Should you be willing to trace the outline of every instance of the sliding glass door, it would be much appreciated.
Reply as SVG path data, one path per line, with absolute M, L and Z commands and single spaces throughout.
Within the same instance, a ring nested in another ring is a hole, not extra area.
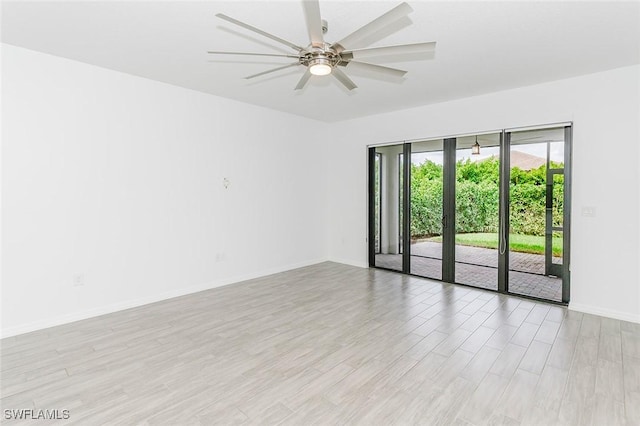
M 567 125 L 526 131 L 507 131 L 370 148 L 369 153 L 369 265 L 434 279 L 560 302 L 569 302 L 569 239 L 571 126 Z
M 456 138 L 456 180 L 455 184 L 456 220 L 455 253 L 455 282 L 494 290 L 498 290 L 498 277 L 499 255 L 498 249 L 499 211 L 500 148 L 501 133 Z
M 509 133 L 509 217 L 508 290 L 513 293 L 556 301 L 563 301 L 563 294 L 565 219 L 565 128 L 558 128 Z
M 401 246 L 403 241 L 402 216 L 401 202 L 402 198 L 403 186 L 401 157 L 403 152 L 403 145 L 388 146 L 373 148 L 370 152 L 369 164 L 370 180 L 370 221 L 372 225 L 370 232 L 370 240 L 374 243 L 370 250 L 370 265 L 398 271 L 403 271 L 403 259 Z
M 411 144 L 410 179 L 410 215 L 410 274 L 442 280 L 443 250 L 443 220 L 444 176 L 443 172 L 444 162 L 443 140 L 415 142 Z

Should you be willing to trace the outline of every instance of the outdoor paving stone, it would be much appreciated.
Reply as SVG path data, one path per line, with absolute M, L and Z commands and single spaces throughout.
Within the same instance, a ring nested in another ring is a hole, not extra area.
M 544 275 L 545 257 L 541 255 L 525 253 L 510 252 L 509 292 L 550 300 L 557 301 L 562 301 L 562 279 Z M 455 282 L 490 289 L 497 290 L 498 269 L 498 250 L 457 245 L 455 249 L 456 269 Z M 411 274 L 440 280 L 442 276 L 442 244 L 435 242 L 419 242 L 411 245 Z M 402 254 L 377 254 L 375 266 L 402 271 Z M 554 257 L 554 263 L 559 263 L 561 259 Z

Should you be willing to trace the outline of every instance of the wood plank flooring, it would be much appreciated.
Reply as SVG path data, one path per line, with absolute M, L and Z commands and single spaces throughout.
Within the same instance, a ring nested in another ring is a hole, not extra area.
M 11 338 L 1 340 L 1 401 L 3 409 L 67 409 L 71 418 L 54 424 L 260 424 L 307 425 L 311 424 L 594 425 L 640 425 L 640 325 L 569 311 L 565 308 L 384 271 L 325 263 Z M 46 424 L 40 420 L 26 422 L 3 420 L 7 424 Z

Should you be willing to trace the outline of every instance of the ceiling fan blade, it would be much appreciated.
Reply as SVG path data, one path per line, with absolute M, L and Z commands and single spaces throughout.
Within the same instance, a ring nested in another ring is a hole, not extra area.
M 335 67 L 334 67 L 331 72 L 336 78 L 339 81 L 349 90 L 353 90 L 353 89 L 357 88 L 357 85 L 343 72 L 339 69 Z
M 399 45 L 352 50 L 342 52 L 341 55 L 344 59 L 349 60 L 352 58 L 357 59 L 382 56 L 404 54 L 411 54 L 431 52 L 435 50 L 436 42 L 427 42 L 421 43 Z
M 294 66 L 300 65 L 300 63 L 299 62 L 295 62 L 283 66 L 272 69 L 265 71 L 252 75 L 245 77 L 246 80 L 251 79 L 257 77 L 274 72 Z
M 379 31 L 383 28 L 399 19 L 404 17 L 413 11 L 413 10 L 405 1 L 394 8 L 360 28 L 334 44 L 330 46 L 339 52 L 343 50 L 347 47 L 353 45 L 358 41 L 370 35 Z
M 213 51 L 209 51 L 206 53 L 211 54 L 234 55 L 258 56 L 279 57 L 295 58 L 299 58 L 299 56 L 297 55 L 272 54 L 262 53 L 239 52 Z
M 294 90 L 299 90 L 303 89 L 310 78 L 311 77 L 311 73 L 309 69 L 308 68 L 299 81 Z
M 346 65 L 353 64 L 360 68 L 378 72 L 387 75 L 397 77 L 403 77 L 408 71 L 401 70 L 394 68 L 378 65 L 367 63 L 354 61 L 350 61 Z
M 318 47 L 322 48 L 324 44 L 321 18 L 319 4 L 318 0 L 304 0 L 302 3 L 311 45 L 314 47 Z
M 298 51 L 304 50 L 299 46 L 281 38 L 266 32 L 255 27 L 230 17 L 221 13 L 215 14 L 219 18 L 254 32 L 271 39 L 277 41 L 294 49 Z

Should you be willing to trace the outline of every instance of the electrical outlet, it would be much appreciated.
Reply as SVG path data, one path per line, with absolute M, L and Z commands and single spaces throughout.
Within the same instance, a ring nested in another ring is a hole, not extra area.
M 226 254 L 222 252 L 216 254 L 216 262 L 221 262 L 225 260 L 226 258 Z
M 76 287 L 81 287 L 85 285 L 85 278 L 83 274 L 75 274 L 73 277 L 73 286 Z

